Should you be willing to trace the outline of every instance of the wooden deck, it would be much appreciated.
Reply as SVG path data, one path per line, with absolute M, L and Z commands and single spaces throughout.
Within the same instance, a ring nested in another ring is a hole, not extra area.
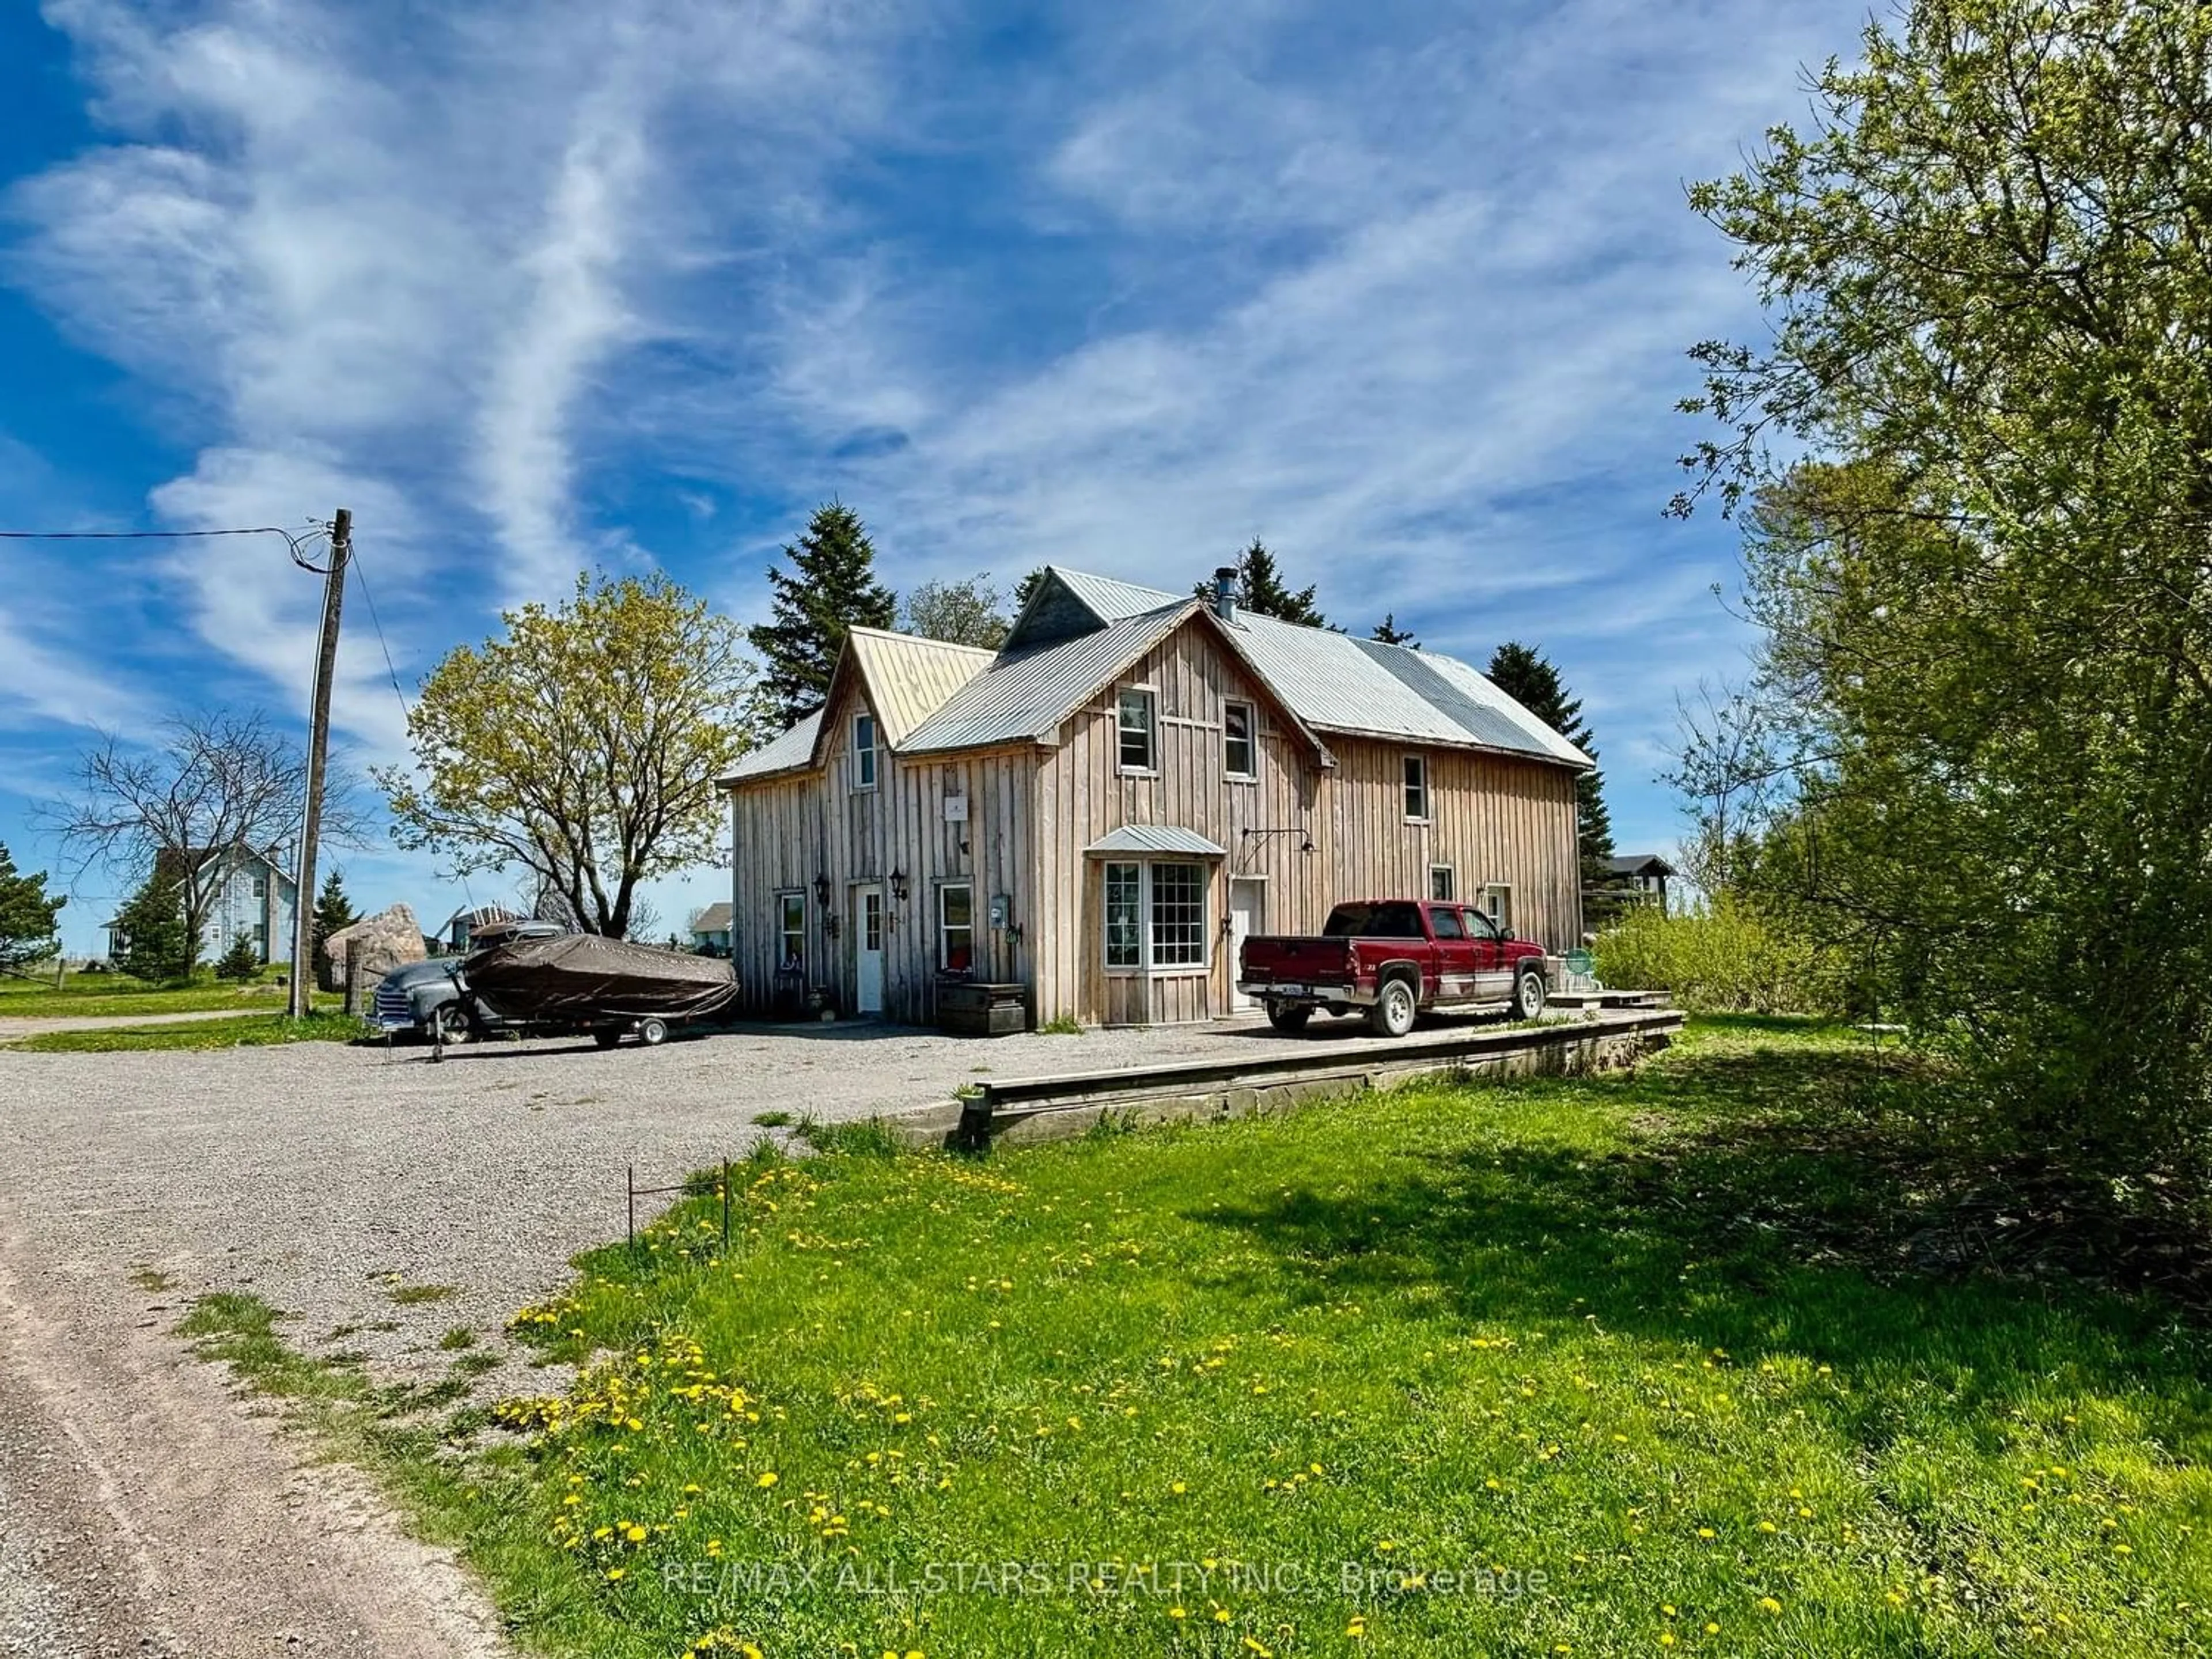
M 1239 1055 L 1239 1035 L 1224 1030 L 1219 1058 L 984 1083 L 977 1097 L 896 1119 L 893 1127 L 909 1142 L 981 1150 L 995 1143 L 1044 1140 L 1081 1135 L 1103 1120 L 1133 1123 L 1217 1120 L 1348 1095 L 1367 1088 L 1388 1088 L 1421 1077 L 1455 1072 L 1486 1076 L 1577 1073 L 1624 1066 L 1668 1045 L 1685 1018 L 1673 1009 L 1620 1008 L 1529 1027 L 1452 1025 L 1421 1030 L 1399 1042 L 1368 1036 Z

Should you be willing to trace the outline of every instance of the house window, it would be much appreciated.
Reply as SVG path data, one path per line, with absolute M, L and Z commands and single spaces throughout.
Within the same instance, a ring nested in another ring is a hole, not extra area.
M 258 874 L 252 878 L 252 896 L 257 899 L 265 899 L 267 896 L 268 879 L 266 874 Z
M 1481 908 L 1495 924 L 1501 934 L 1510 935 L 1513 929 L 1513 916 L 1511 888 L 1504 884 L 1492 884 L 1485 888 Z
M 1429 791 L 1425 757 L 1419 755 L 1406 755 L 1403 760 L 1404 816 L 1407 820 L 1425 822 L 1430 817 Z
M 804 969 L 805 951 L 806 903 L 803 891 L 793 890 L 777 895 L 781 951 L 779 962 L 781 971 L 797 972 Z
M 1450 902 L 1455 899 L 1455 872 L 1454 867 L 1447 865 L 1431 866 L 1430 873 L 1431 898 L 1433 902 Z
M 1120 768 L 1125 771 L 1151 771 L 1156 769 L 1155 714 L 1155 693 L 1148 689 L 1136 688 L 1121 690 L 1117 700 L 1117 720 Z
M 966 884 L 944 885 L 939 889 L 939 911 L 941 968 L 947 972 L 967 972 L 973 967 L 973 939 L 974 936 L 972 887 Z
M 1109 969 L 1133 969 L 1142 967 L 1142 866 L 1133 863 L 1109 863 L 1105 868 L 1106 915 L 1106 966 Z
M 1105 964 L 1112 970 L 1173 969 L 1206 966 L 1208 868 L 1199 864 L 1114 862 L 1105 866 L 1106 902 Z
M 1250 702 L 1231 701 L 1224 704 L 1224 771 L 1231 779 L 1256 777 L 1255 709 Z
M 878 738 L 876 720 L 872 714 L 860 713 L 854 717 L 853 726 L 853 744 L 854 760 L 853 787 L 855 791 L 873 790 L 878 785 Z
M 267 925 L 264 922 L 256 925 L 253 930 L 253 939 L 255 949 L 259 960 L 265 963 L 270 960 L 269 940 L 269 932 Z
M 1197 864 L 1154 864 L 1148 866 L 1151 883 L 1150 923 L 1151 963 L 1154 968 L 1202 966 L 1206 959 L 1206 868 Z
M 884 948 L 884 912 L 883 895 L 879 890 L 872 888 L 864 894 L 862 905 L 863 919 L 863 949 L 870 953 L 880 952 Z

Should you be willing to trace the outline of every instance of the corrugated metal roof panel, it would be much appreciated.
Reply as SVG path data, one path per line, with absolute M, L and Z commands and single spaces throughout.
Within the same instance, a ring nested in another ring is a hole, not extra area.
M 732 904 L 728 901 L 720 901 L 705 907 L 692 922 L 690 931 L 697 933 L 726 931 L 732 927 Z
M 1002 655 L 988 670 L 969 680 L 909 737 L 908 752 L 979 747 L 1031 738 L 1061 719 L 1128 662 L 1139 657 L 1172 630 L 1194 600 L 1121 619 L 1093 633 L 1030 650 Z
M 1455 715 L 1471 731 L 1488 730 L 1498 735 L 1483 740 L 1498 747 L 1528 749 L 1533 745 L 1557 759 L 1585 768 L 1593 764 L 1589 757 L 1469 665 L 1448 656 L 1362 640 L 1361 647 L 1402 678 L 1407 673 L 1391 665 L 1393 658 L 1409 659 L 1413 672 L 1443 680 L 1450 691 L 1437 693 L 1437 701 L 1454 708 Z M 1452 704 L 1449 693 L 1455 693 L 1462 702 Z
M 720 781 L 731 783 L 804 768 L 811 763 L 812 750 L 822 718 L 818 710 L 805 716 L 770 741 L 743 756 L 729 775 Z
M 1132 824 L 1115 830 L 1085 848 L 1085 855 L 1181 855 L 1206 857 L 1226 857 L 1226 849 L 1194 830 L 1176 826 Z
M 967 682 L 992 665 L 994 652 L 917 636 L 868 629 L 853 629 L 848 635 L 849 646 L 864 676 L 884 739 L 894 750 L 905 746 L 908 737 Z
M 1192 597 L 1054 566 L 1048 567 L 1077 597 L 1096 613 L 1103 622 L 1111 623 L 1181 603 Z

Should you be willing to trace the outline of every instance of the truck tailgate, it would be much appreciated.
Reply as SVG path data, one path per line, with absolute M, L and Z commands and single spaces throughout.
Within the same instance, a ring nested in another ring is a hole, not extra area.
M 1316 936 L 1279 936 L 1255 935 L 1245 940 L 1240 976 L 1244 982 L 1271 982 L 1300 984 L 1345 982 L 1351 975 L 1350 950 L 1345 939 Z

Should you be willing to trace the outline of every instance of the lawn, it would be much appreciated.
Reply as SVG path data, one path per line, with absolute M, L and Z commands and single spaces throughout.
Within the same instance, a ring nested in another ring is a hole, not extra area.
M 573 1390 L 505 1404 L 514 1434 L 456 1466 L 428 1433 L 391 1440 L 392 1473 L 481 1568 L 520 1636 L 550 1653 L 925 1656 L 1647 1654 L 2156 1655 L 2206 1651 L 2212 1586 L 2212 1355 L 2203 1333 L 2160 1304 L 2082 1285 L 1911 1271 L 1926 1193 L 1884 1123 L 1896 1066 L 1840 1038 L 1772 1023 L 1706 1026 L 1634 1077 L 1418 1089 L 1223 1126 L 1109 1135 L 969 1161 L 851 1148 L 799 1163 L 759 1158 L 741 1168 L 729 1257 L 713 1195 L 684 1204 L 641 1242 L 589 1255 L 571 1292 L 517 1316 L 518 1333 L 586 1366 Z
M 98 1053 L 155 1050 L 206 1050 L 245 1046 L 267 1046 L 301 1042 L 347 1042 L 376 1034 L 376 1029 L 358 1018 L 320 1009 L 303 1020 L 292 1020 L 280 1013 L 260 1013 L 156 1025 L 47 1032 L 0 1042 L 0 1052 L 59 1053 Z
M 177 988 L 155 985 L 118 974 L 70 975 L 58 991 L 52 984 L 0 976 L 0 1018 L 97 1018 L 282 1006 L 285 991 L 272 982 L 239 986 L 214 981 Z M 342 1000 L 334 994 L 317 992 L 313 996 L 317 1006 L 337 1006 Z

